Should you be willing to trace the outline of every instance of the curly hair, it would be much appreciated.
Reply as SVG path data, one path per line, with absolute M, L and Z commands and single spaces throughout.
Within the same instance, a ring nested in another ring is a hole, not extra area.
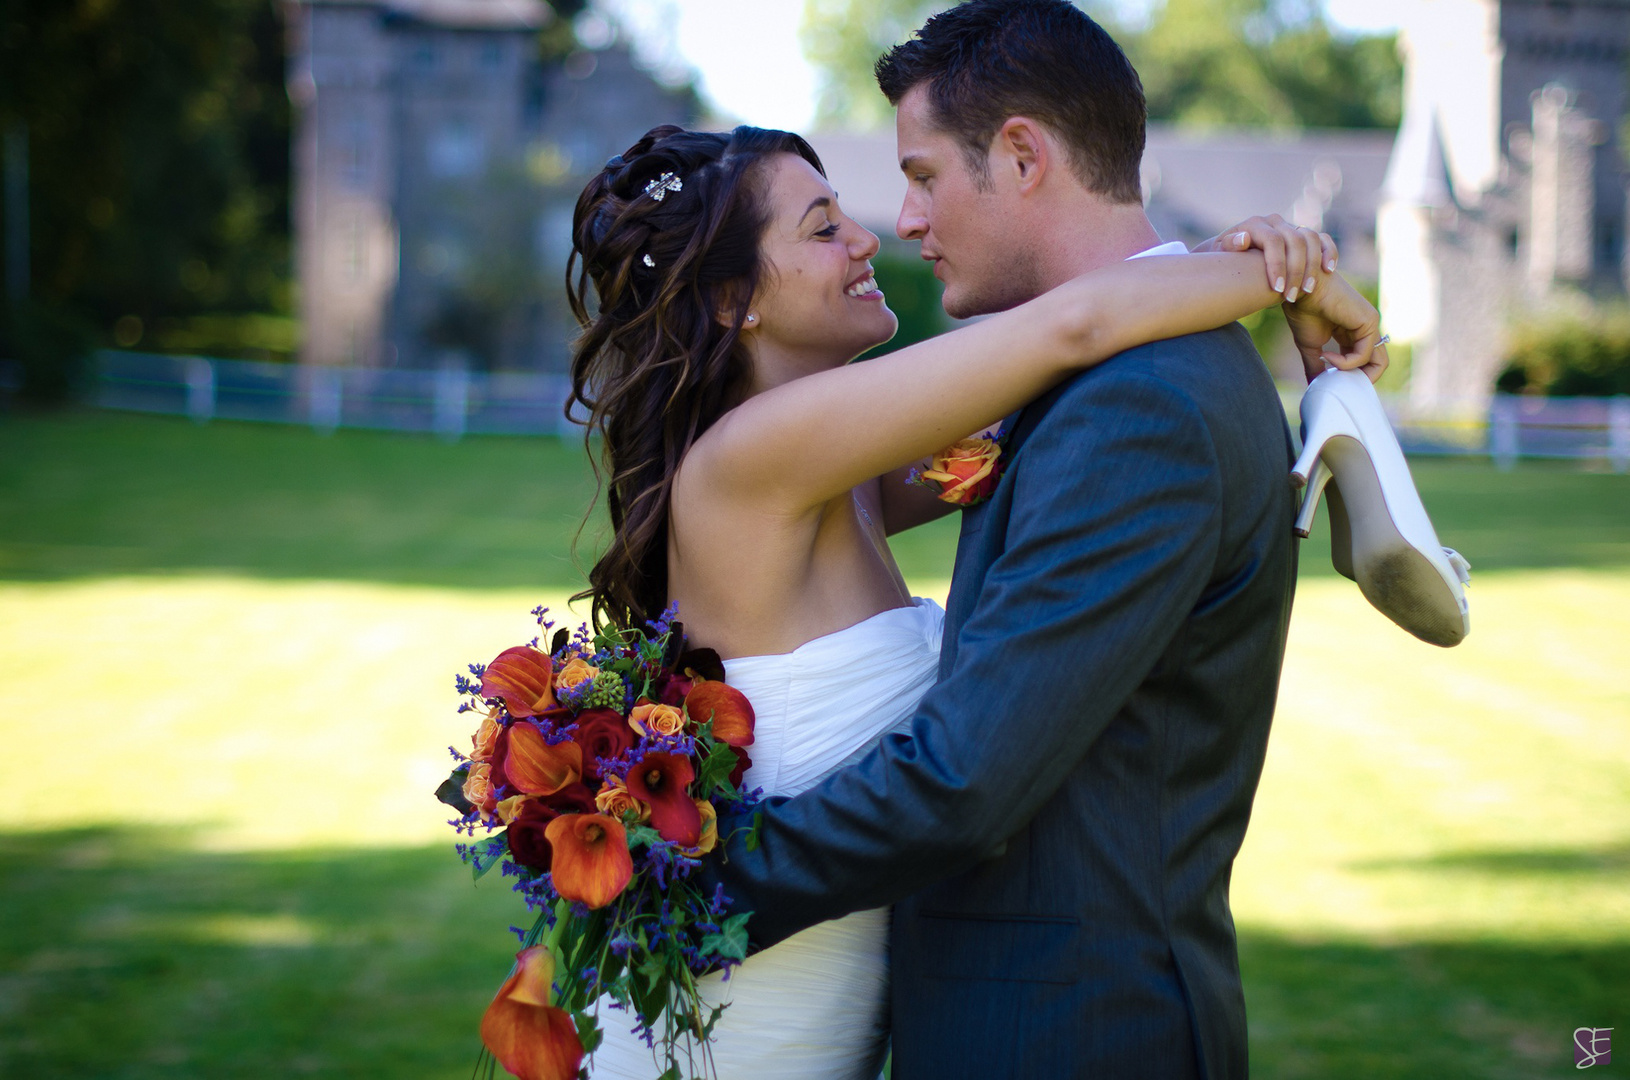
M 818 157 L 806 141 L 793 133 L 742 126 L 727 134 L 696 132 L 666 125 L 654 128 L 590 180 L 578 200 L 573 221 L 573 251 L 566 268 L 569 303 L 583 330 L 573 348 L 568 415 L 581 405 L 587 413 L 586 441 L 614 531 L 609 546 L 588 574 L 589 588 L 572 599 L 591 598 L 594 622 L 637 626 L 658 616 L 667 604 L 667 537 L 672 481 L 688 449 L 715 421 L 743 398 L 751 381 L 750 359 L 740 337 L 748 306 L 770 269 L 759 250 L 771 212 L 762 166 L 775 154 L 794 153 L 825 174 Z

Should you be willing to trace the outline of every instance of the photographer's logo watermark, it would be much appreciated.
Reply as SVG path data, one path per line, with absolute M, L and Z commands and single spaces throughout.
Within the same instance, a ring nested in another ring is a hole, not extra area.
M 1611 1060 L 1611 1036 L 1612 1028 L 1582 1028 L 1574 1030 L 1574 1053 L 1576 1069 L 1584 1069 L 1599 1064 L 1609 1064 Z

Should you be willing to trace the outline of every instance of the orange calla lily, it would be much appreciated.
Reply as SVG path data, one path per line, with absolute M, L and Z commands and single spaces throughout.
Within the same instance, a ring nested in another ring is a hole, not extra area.
M 627 772 L 626 783 L 629 793 L 651 808 L 650 823 L 664 839 L 688 847 L 697 844 L 702 832 L 701 815 L 687 790 L 694 777 L 694 770 L 689 759 L 679 755 L 649 752 Z
M 552 795 L 568 785 L 579 781 L 582 773 L 582 748 L 572 741 L 549 744 L 534 724 L 522 721 L 514 724 L 506 734 L 507 747 L 503 763 L 505 778 L 509 785 L 527 794 Z
M 519 646 L 504 650 L 484 669 L 480 689 L 481 698 L 500 698 L 511 717 L 535 716 L 559 707 L 552 690 L 552 661 L 548 654 L 527 646 Z
M 480 1032 L 483 1042 L 506 1071 L 523 1080 L 576 1080 L 584 1051 L 570 1016 L 563 1010 L 548 1003 L 554 972 L 554 960 L 546 946 L 533 946 L 517 954 L 517 967 L 502 986 L 481 1020 Z
M 624 827 L 614 819 L 602 814 L 567 814 L 554 819 L 546 827 L 546 835 L 553 852 L 551 870 L 553 886 L 563 898 L 583 903 L 592 909 L 603 907 L 619 895 L 631 879 L 633 868 Z
M 754 740 L 755 713 L 747 697 L 738 690 L 722 682 L 710 680 L 695 684 L 685 699 L 686 714 L 694 724 L 701 725 L 713 719 L 713 737 L 734 747 L 750 746 Z

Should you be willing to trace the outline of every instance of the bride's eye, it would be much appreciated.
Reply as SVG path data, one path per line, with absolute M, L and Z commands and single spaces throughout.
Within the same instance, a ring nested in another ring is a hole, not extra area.
M 829 238 L 837 234 L 839 228 L 837 224 L 833 223 L 829 223 L 826 228 L 816 231 L 813 235 L 823 238 Z

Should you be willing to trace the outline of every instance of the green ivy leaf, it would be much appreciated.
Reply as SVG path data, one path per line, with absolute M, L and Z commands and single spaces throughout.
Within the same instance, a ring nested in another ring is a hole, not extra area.
M 467 846 L 463 854 L 463 860 L 471 865 L 474 880 L 478 880 L 499 863 L 508 851 L 506 830 L 471 844 Z
M 745 912 L 727 917 L 721 924 L 719 932 L 706 934 L 700 946 L 703 952 L 723 959 L 745 960 L 748 946 L 748 937 L 746 925 L 751 913 Z
M 473 807 L 463 795 L 463 787 L 471 766 L 466 763 L 457 766 L 435 791 L 435 797 L 441 802 L 457 810 L 462 814 L 468 814 Z
M 707 798 L 718 788 L 727 794 L 734 794 L 734 789 L 729 780 L 730 773 L 735 767 L 739 759 L 733 748 L 726 743 L 715 743 L 708 752 L 697 775 L 697 791 Z

